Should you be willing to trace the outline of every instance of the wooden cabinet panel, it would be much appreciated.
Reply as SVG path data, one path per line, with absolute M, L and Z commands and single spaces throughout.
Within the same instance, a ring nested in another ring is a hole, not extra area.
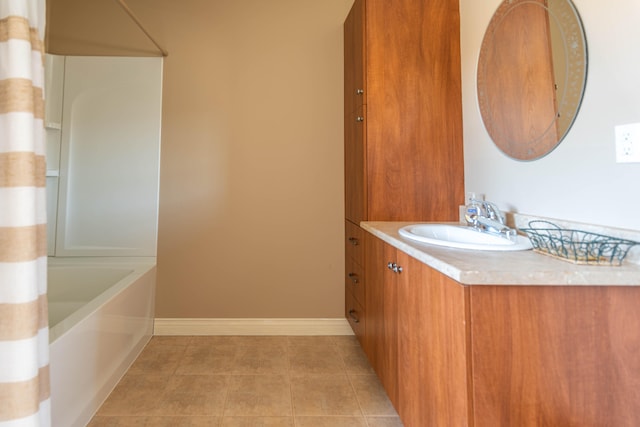
M 467 380 L 467 289 L 411 257 L 371 235 L 366 235 L 366 255 L 367 276 L 365 350 L 390 399 L 398 411 L 406 427 L 451 426 L 466 425 L 470 409 Z
M 345 215 L 346 219 L 358 224 L 367 218 L 367 198 L 365 160 L 365 106 L 360 106 L 355 112 L 346 116 L 344 128 L 345 135 L 344 148 L 345 176 Z
M 364 266 L 365 239 L 364 237 L 365 233 L 363 229 L 349 221 L 345 221 L 345 254 L 347 258 L 352 258 L 359 266 Z
M 344 28 L 344 62 L 345 66 L 344 85 L 344 92 L 345 114 L 351 113 L 364 103 L 365 83 L 364 73 L 365 61 L 364 53 L 365 23 L 365 4 L 364 0 L 356 0 L 345 21 Z
M 345 223 L 345 315 L 356 335 L 362 344 L 364 339 L 365 325 L 365 315 L 364 311 L 365 303 L 365 289 L 366 285 L 364 265 L 365 249 L 365 245 L 364 230 L 347 220 Z
M 438 221 L 458 220 L 458 206 L 464 202 L 464 173 L 462 139 L 462 118 L 459 33 L 459 13 L 457 0 L 430 1 L 426 0 L 357 0 L 345 22 L 345 203 L 347 218 L 357 224 L 364 220 Z M 365 90 L 362 95 L 353 95 L 361 88 Z
M 365 327 L 364 311 L 361 304 L 355 300 L 354 296 L 350 293 L 346 293 L 345 303 L 346 311 L 346 317 L 357 338 L 358 338 L 362 346 L 363 344 L 363 339 L 365 331 Z
M 475 410 L 474 422 L 476 427 L 491 426 L 640 426 L 640 319 L 637 314 L 640 291 L 638 287 L 479 286 L 472 287 L 470 300 L 473 343 L 473 395 Z
M 399 411 L 406 426 L 466 426 L 470 418 L 469 390 L 467 380 L 467 343 L 466 300 L 468 296 L 468 289 L 408 255 L 398 252 L 398 263 L 403 266 L 398 291 L 398 355 Z
M 356 301 L 361 304 L 365 304 L 365 278 L 364 269 L 351 258 L 347 258 L 345 262 L 346 264 L 345 284 L 346 292 L 350 293 Z
M 364 350 L 374 370 L 380 375 L 382 363 L 380 359 L 383 352 L 384 326 L 384 272 L 382 268 L 382 264 L 385 258 L 383 242 L 372 235 L 367 233 L 365 236 L 365 275 L 367 278 L 367 288 L 365 294 L 365 305 L 366 309 L 365 314 L 366 324 L 364 344 Z
M 397 382 L 398 378 L 397 363 L 397 314 L 396 289 L 397 274 L 387 267 L 390 262 L 395 262 L 396 250 L 372 235 L 367 234 L 365 238 L 366 243 L 365 260 L 367 287 L 365 295 L 366 307 L 365 350 L 373 367 L 393 404 L 397 409 L 398 399 L 398 393 Z
M 367 152 L 366 168 L 368 192 L 367 220 L 425 221 L 458 220 L 458 206 L 464 202 L 460 66 L 458 1 L 395 0 L 391 1 L 366 1 L 365 71 L 367 86 L 366 148 Z

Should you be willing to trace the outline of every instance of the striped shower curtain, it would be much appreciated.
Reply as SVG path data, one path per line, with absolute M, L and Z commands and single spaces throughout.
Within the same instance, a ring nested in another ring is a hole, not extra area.
M 0 427 L 50 426 L 49 356 L 46 287 L 46 199 L 45 186 L 46 178 L 43 86 L 44 82 L 43 57 L 43 0 L 0 0 Z

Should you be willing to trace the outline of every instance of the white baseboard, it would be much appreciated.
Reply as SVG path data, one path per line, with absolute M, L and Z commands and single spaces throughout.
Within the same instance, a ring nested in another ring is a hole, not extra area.
M 156 318 L 154 324 L 154 335 L 353 335 L 353 332 L 347 320 L 343 318 L 244 318 L 239 319 L 235 318 L 226 319 L 222 318 Z

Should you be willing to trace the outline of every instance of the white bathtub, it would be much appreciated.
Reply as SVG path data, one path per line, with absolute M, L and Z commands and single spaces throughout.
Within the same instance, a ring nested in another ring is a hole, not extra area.
M 85 426 L 151 337 L 153 329 L 155 286 L 155 258 L 128 257 L 120 258 L 75 257 L 71 258 L 49 258 L 48 292 L 49 306 L 52 427 L 64 427 Z

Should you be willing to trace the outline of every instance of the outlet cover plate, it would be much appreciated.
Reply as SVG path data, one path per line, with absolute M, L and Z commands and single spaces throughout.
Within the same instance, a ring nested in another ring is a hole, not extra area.
M 616 159 L 616 163 L 631 163 L 640 162 L 640 123 L 636 123 L 632 124 L 620 125 L 615 127 Z

